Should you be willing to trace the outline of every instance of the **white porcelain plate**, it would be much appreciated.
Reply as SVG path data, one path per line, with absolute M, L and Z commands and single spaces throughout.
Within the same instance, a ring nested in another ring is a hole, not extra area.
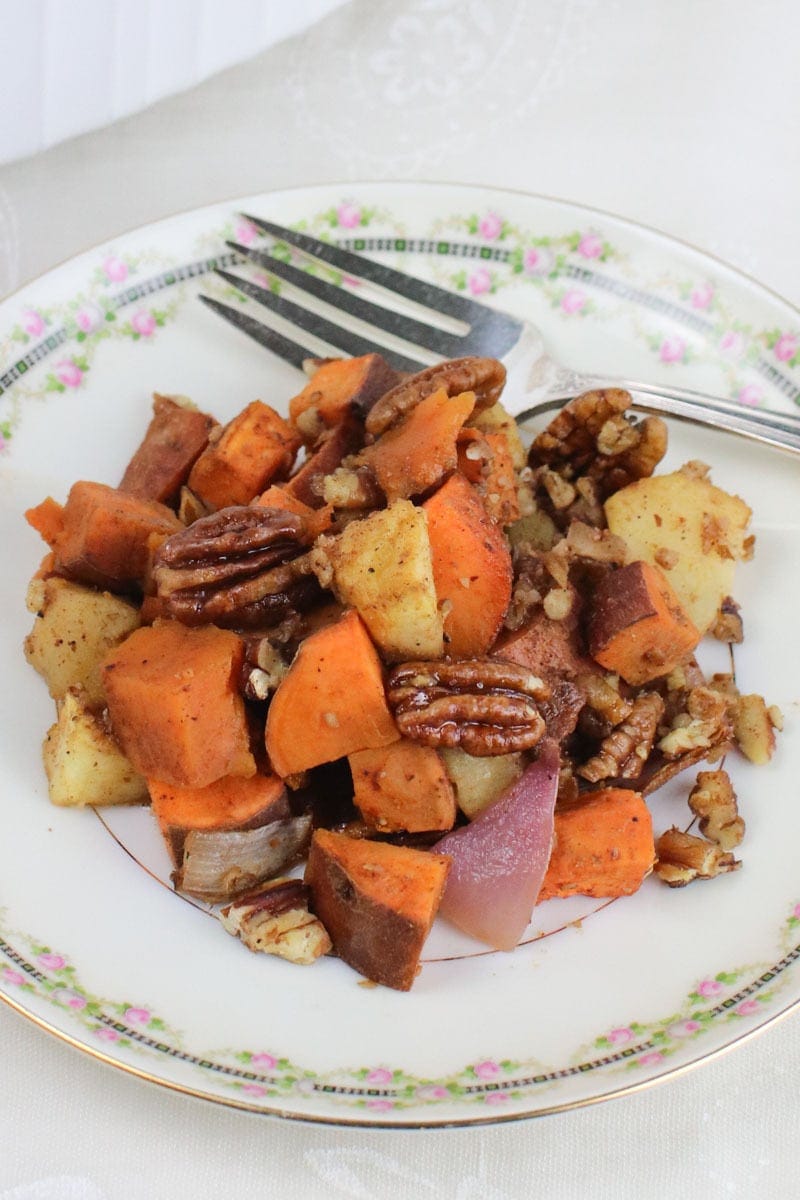
M 60 500 L 78 477 L 115 484 L 145 428 L 153 390 L 187 393 L 205 410 L 227 420 L 254 397 L 283 406 L 302 382 L 295 372 L 219 321 L 195 298 L 202 287 L 224 296 L 225 286 L 207 271 L 226 256 L 225 237 L 252 238 L 255 231 L 235 215 L 242 208 L 340 241 L 536 321 L 552 349 L 577 367 L 697 386 L 736 397 L 744 404 L 792 408 L 800 395 L 800 314 L 761 287 L 699 252 L 610 216 L 548 199 L 467 187 L 374 184 L 272 193 L 180 216 L 121 237 L 51 272 L 0 305 L 0 505 L 4 755 L 0 809 L 0 992 L 21 1014 L 99 1058 L 165 1086 L 254 1111 L 335 1123 L 432 1126 L 528 1116 L 597 1101 L 663 1078 L 736 1043 L 794 1006 L 800 998 L 800 843 L 798 694 L 800 562 L 800 465 L 796 459 L 715 433 L 675 426 L 667 465 L 698 457 L 712 463 L 714 482 L 742 494 L 755 510 L 756 562 L 738 568 L 737 597 L 743 607 L 747 639 L 735 655 L 738 684 L 782 708 L 786 725 L 772 764 L 757 768 L 731 755 L 728 760 L 747 825 L 739 872 L 674 891 L 649 878 L 636 896 L 613 903 L 551 901 L 536 911 L 526 942 L 512 954 L 491 953 L 438 923 L 428 942 L 421 974 L 408 995 L 368 985 L 335 958 L 305 969 L 247 951 L 206 912 L 170 891 L 166 858 L 149 810 L 65 811 L 49 804 L 39 749 L 54 712 L 43 682 L 24 662 L 20 645 L 31 624 L 23 596 L 44 549 L 21 514 L 49 493 Z M 687 780 L 680 778 L 652 801 L 655 826 L 688 825 Z M 710 666 L 725 670 L 727 652 L 716 644 L 703 651 Z

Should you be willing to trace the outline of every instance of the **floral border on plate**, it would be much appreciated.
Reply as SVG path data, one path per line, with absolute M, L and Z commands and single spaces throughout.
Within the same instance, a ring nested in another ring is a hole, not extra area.
M 268 1104 L 294 1096 L 323 1096 L 337 1106 L 355 1107 L 378 1113 L 455 1102 L 494 1107 L 522 1098 L 532 1090 L 553 1089 L 564 1079 L 602 1069 L 609 1073 L 638 1073 L 659 1067 L 689 1041 L 697 1040 L 719 1023 L 740 1022 L 773 1011 L 788 980 L 787 972 L 800 958 L 800 901 L 792 904 L 777 941 L 784 953 L 776 962 L 743 965 L 696 980 L 678 1010 L 656 1021 L 630 1023 L 602 1032 L 579 1049 L 565 1066 L 555 1067 L 536 1062 L 495 1057 L 482 1058 L 443 1078 L 423 1078 L 384 1063 L 321 1074 L 289 1060 L 274 1048 L 213 1050 L 199 1053 L 186 1047 L 181 1033 L 141 1000 L 111 1000 L 91 994 L 80 982 L 78 971 L 67 955 L 28 934 L 7 929 L 0 909 L 0 951 L 10 965 L 0 967 L 0 982 L 8 994 L 36 996 L 68 1015 L 99 1050 L 124 1049 L 145 1056 L 167 1056 L 223 1081 L 223 1086 L 243 1101 Z
M 755 328 L 741 319 L 725 296 L 725 289 L 709 277 L 663 276 L 649 286 L 641 282 L 628 258 L 597 223 L 546 237 L 514 225 L 494 210 L 456 214 L 434 220 L 427 236 L 408 236 L 392 213 L 349 199 L 294 224 L 355 252 L 427 255 L 434 262 L 436 278 L 446 286 L 476 296 L 495 294 L 519 281 L 538 288 L 551 308 L 565 321 L 615 316 L 614 300 L 636 317 L 632 330 L 661 367 L 710 361 L 722 370 L 727 391 L 744 405 L 758 406 L 765 401 L 762 379 L 795 404 L 800 404 L 800 382 L 786 372 L 800 366 L 800 328 Z M 8 449 L 25 401 L 80 389 L 100 346 L 110 338 L 146 342 L 174 317 L 188 297 L 186 282 L 206 275 L 210 291 L 243 304 L 248 300 L 228 284 L 223 286 L 210 274 L 217 268 L 235 266 L 239 258 L 223 244 L 231 239 L 250 246 L 259 238 L 256 227 L 241 217 L 197 239 L 198 258 L 177 264 L 152 249 L 132 252 L 106 250 L 99 257 L 85 285 L 64 303 L 21 308 L 13 325 L 0 339 L 0 395 L 8 408 L 0 420 L 0 451 Z M 63 354 L 32 386 L 26 376 L 58 352 Z M 307 270 L 323 270 L 335 284 L 349 285 L 339 271 L 305 265 Z M 680 328 L 668 334 L 647 320 L 652 314 Z M 263 285 L 279 292 L 281 283 L 261 273 Z M 291 258 L 291 247 L 277 243 L 276 257 Z M 150 299 L 164 293 L 161 304 Z

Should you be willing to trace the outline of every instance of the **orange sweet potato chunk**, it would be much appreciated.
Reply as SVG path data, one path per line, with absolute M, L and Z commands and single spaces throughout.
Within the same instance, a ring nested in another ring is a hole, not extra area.
M 253 401 L 226 426 L 217 440 L 213 441 L 196 461 L 189 476 L 188 486 L 209 508 L 217 510 L 228 506 L 248 504 L 274 480 L 288 475 L 301 442 L 293 427 L 273 409 L 260 401 Z
M 629 684 L 640 685 L 666 674 L 690 655 L 700 641 L 700 634 L 684 611 L 676 594 L 663 574 L 648 562 L 638 561 L 607 573 L 597 586 L 588 620 L 587 633 L 590 653 L 600 665 L 619 674 Z
M 363 451 L 359 459 L 371 468 L 389 502 L 418 495 L 432 488 L 457 466 L 458 459 L 456 442 L 460 429 L 474 409 L 475 395 L 469 391 L 451 398 L 443 388 L 426 397 L 411 409 L 397 426 L 391 428 Z
M 123 591 L 141 587 L 147 575 L 153 547 L 183 527 L 173 512 L 159 502 L 139 498 L 100 483 L 80 481 L 73 485 L 63 510 L 61 531 L 57 533 L 53 544 L 58 568 L 75 579 L 112 590 Z
M 458 469 L 478 490 L 492 520 L 504 526 L 508 526 L 519 518 L 520 513 L 513 459 L 507 436 L 501 432 L 488 432 L 466 427 L 460 431 L 457 441 Z
M 313 540 L 318 534 L 326 532 L 331 528 L 333 510 L 330 505 L 326 505 L 321 508 L 312 508 L 284 487 L 273 483 L 254 502 L 257 506 L 272 507 L 294 513 L 303 518 L 309 538 Z
M 513 575 L 510 550 L 502 529 L 491 521 L 479 496 L 463 476 L 456 472 L 422 506 L 426 514 L 437 600 L 444 614 L 444 638 L 448 654 L 455 657 L 470 657 L 484 654 L 493 643 L 500 629 L 511 598 Z
M 186 404 L 180 403 L 170 396 L 155 394 L 153 400 L 153 415 L 142 441 L 127 466 L 120 484 L 120 490 L 142 498 L 170 503 L 176 499 L 182 485 L 186 482 L 192 466 L 208 444 L 209 435 L 216 423 L 213 418 Z
M 333 359 L 321 365 L 303 390 L 289 402 L 290 421 L 296 425 L 304 412 L 313 409 L 323 424 L 329 427 L 337 425 L 352 413 L 363 415 L 380 397 L 397 383 L 399 377 L 380 354 L 372 353 L 349 359 Z
M 385 747 L 354 752 L 349 757 L 354 789 L 354 801 L 365 821 L 380 832 L 450 830 L 456 819 L 455 792 L 437 750 L 403 738 Z
M 356 838 L 319 828 L 314 835 L 304 879 L 312 891 L 313 908 L 331 937 L 336 954 L 366 978 L 399 990 L 409 991 L 418 972 L 420 954 L 440 904 L 451 860 L 445 855 Z
M 211 626 L 190 629 L 176 622 L 163 621 L 138 629 L 106 658 L 102 673 L 113 731 L 130 761 L 143 776 L 180 787 L 202 788 L 226 775 L 251 776 L 257 767 L 250 751 L 244 703 L 236 687 L 244 652 L 242 640 L 234 633 Z
M 556 810 L 554 846 L 537 903 L 551 898 L 579 895 L 601 898 L 612 898 L 635 893 L 652 869 L 655 859 L 654 841 L 651 814 L 642 796 L 633 790 L 605 787 L 575 806 Z
M 382 747 L 398 739 L 399 734 L 386 701 L 381 662 L 365 626 L 355 610 L 348 610 L 336 621 L 306 638 L 301 644 L 287 674 L 279 685 L 270 703 L 266 726 L 266 750 L 274 771 L 284 778 L 363 749 Z
M 42 538 L 48 546 L 53 547 L 63 532 L 64 518 L 64 507 L 52 498 L 48 496 L 37 505 L 27 510 L 24 515 L 27 522 Z

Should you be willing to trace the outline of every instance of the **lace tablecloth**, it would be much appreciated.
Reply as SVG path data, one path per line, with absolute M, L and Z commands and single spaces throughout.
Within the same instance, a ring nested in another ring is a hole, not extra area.
M 766 0 L 759 6 L 721 0 L 534 0 L 352 0 L 303 34 L 133 117 L 0 168 L 0 294 L 105 237 L 171 213 L 232 195 L 319 182 L 390 178 L 488 183 L 572 199 L 631 217 L 714 252 L 800 304 L 796 217 L 800 180 L 800 95 L 796 67 L 800 20 L 793 0 Z M 410 1133 L 312 1127 L 252 1117 L 162 1091 L 96 1063 L 0 1007 L 0 1200 L 122 1200 L 127 1197 L 235 1194 L 344 1197 L 439 1196 L 462 1200 L 504 1200 L 541 1194 L 555 1198 L 792 1195 L 800 1175 L 796 1089 L 800 1060 L 800 1018 L 796 1013 L 730 1054 L 669 1082 L 596 1107 L 505 1126 Z

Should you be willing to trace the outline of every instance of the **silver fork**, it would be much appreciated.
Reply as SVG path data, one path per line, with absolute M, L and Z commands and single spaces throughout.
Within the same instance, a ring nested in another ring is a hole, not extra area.
M 593 376 L 575 371 L 548 355 L 541 332 L 530 323 L 337 246 L 249 214 L 248 221 L 276 241 L 291 246 L 315 262 L 372 285 L 386 293 L 426 309 L 434 319 L 432 323 L 363 298 L 355 292 L 274 256 L 265 249 L 228 242 L 230 248 L 301 292 L 335 309 L 337 321 L 314 309 L 310 309 L 252 281 L 221 269 L 216 274 L 302 333 L 320 339 L 336 353 L 355 356 L 378 351 L 399 370 L 416 372 L 435 360 L 481 354 L 502 359 L 509 375 L 502 403 L 520 421 L 558 407 L 572 397 L 597 386 L 620 386 L 631 392 L 635 408 L 744 436 L 782 449 L 800 453 L 800 416 L 767 410 L 748 411 L 733 402 L 687 389 L 656 385 L 620 378 Z M 262 323 L 250 314 L 203 295 L 202 302 L 246 334 L 297 368 L 319 354 L 303 343 Z M 397 339 L 424 357 L 417 358 L 391 347 Z M 351 318 L 356 324 L 342 324 L 342 318 Z M 442 328 L 442 317 L 452 328 Z

